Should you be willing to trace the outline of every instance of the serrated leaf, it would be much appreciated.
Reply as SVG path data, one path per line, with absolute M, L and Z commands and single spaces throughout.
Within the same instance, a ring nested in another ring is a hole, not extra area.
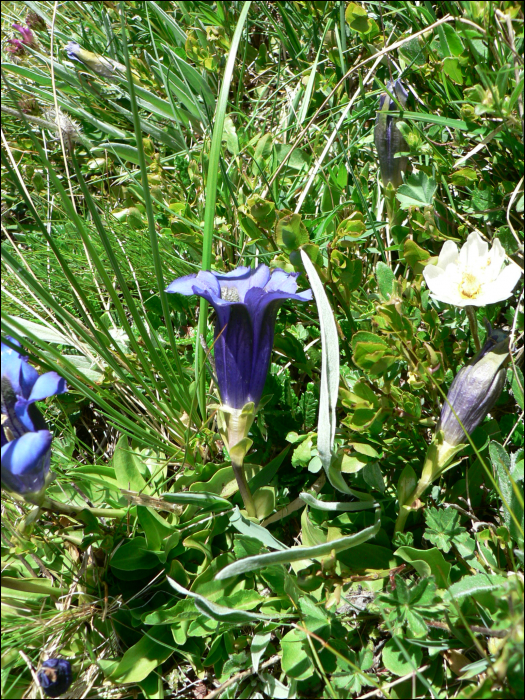
M 412 174 L 406 179 L 405 183 L 397 189 L 396 196 L 402 208 L 407 209 L 412 206 L 420 207 L 431 206 L 433 201 L 433 196 L 437 186 L 435 180 L 428 177 L 422 170 L 416 174 Z

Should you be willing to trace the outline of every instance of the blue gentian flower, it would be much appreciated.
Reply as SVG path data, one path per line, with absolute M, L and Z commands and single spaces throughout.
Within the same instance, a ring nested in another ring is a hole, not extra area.
M 45 486 L 50 464 L 50 451 L 52 436 L 35 402 L 53 395 L 64 393 L 67 389 L 65 380 L 54 371 L 39 375 L 25 357 L 2 342 L 1 347 L 1 407 L 2 415 L 1 438 L 1 483 L 10 490 L 22 495 L 40 491 Z M 8 338 L 12 344 L 19 345 L 18 341 Z
M 378 155 L 382 180 L 385 188 L 390 182 L 395 189 L 402 183 L 402 175 L 406 170 L 409 161 L 406 156 L 394 157 L 396 152 L 405 152 L 409 149 L 401 133 L 397 127 L 397 118 L 384 112 L 396 111 L 398 107 L 394 101 L 386 92 L 380 95 L 379 110 L 376 117 L 374 133 L 374 139 Z M 409 95 L 400 80 L 387 83 L 387 88 L 390 93 L 395 95 L 398 101 L 404 109 Z
M 45 694 L 49 697 L 56 698 L 66 692 L 72 682 L 72 671 L 70 662 L 65 659 L 50 658 L 43 662 L 41 669 L 37 674 L 39 682 Z
M 287 273 L 278 268 L 271 273 L 268 266 L 260 265 L 255 269 L 241 266 L 228 273 L 205 271 L 175 279 L 167 288 L 167 292 L 201 296 L 212 305 L 216 313 L 214 352 L 217 379 L 223 405 L 239 410 L 252 401 L 256 408 L 262 395 L 271 357 L 276 317 L 279 308 L 285 300 L 309 301 L 312 297 L 311 289 L 296 294 L 297 286 L 296 279 L 300 273 Z

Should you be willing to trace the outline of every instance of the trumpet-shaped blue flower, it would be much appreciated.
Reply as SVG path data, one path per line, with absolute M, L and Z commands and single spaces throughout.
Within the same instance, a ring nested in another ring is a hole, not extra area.
M 72 682 L 72 671 L 70 662 L 65 659 L 50 658 L 43 662 L 41 669 L 37 674 L 39 682 L 45 694 L 49 697 L 56 698 L 66 692 Z
M 1 348 L 1 406 L 2 416 L 1 439 L 1 474 L 2 484 L 9 489 L 21 495 L 40 491 L 45 485 L 50 463 L 50 451 L 52 436 L 35 402 L 66 391 L 66 381 L 55 372 L 51 372 L 41 375 L 28 363 L 27 358 L 2 343 Z M 19 345 L 17 341 L 9 339 L 12 344 Z
M 188 296 L 195 294 L 205 298 L 214 308 L 216 315 L 214 353 L 217 378 L 223 404 L 234 409 L 240 409 L 251 401 L 257 406 L 261 398 L 269 366 L 273 344 L 275 322 L 278 309 L 285 300 L 309 301 L 312 297 L 311 289 L 296 294 L 298 273 L 286 273 L 281 268 L 271 272 L 267 265 L 260 265 L 254 269 L 241 266 L 228 273 L 204 271 L 176 279 L 167 288 L 167 292 L 178 293 Z

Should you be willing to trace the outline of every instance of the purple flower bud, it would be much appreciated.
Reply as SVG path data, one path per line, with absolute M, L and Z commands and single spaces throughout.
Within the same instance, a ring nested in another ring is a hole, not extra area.
M 43 30 L 47 29 L 45 20 L 41 17 L 34 11 L 29 11 L 26 16 L 26 22 L 27 26 L 33 29 L 38 30 Z
M 285 300 L 308 301 L 313 297 L 310 289 L 296 294 L 298 273 L 286 273 L 281 269 L 271 270 L 265 265 L 260 265 L 256 268 L 240 267 L 228 273 L 204 271 L 177 279 L 168 286 L 166 292 L 179 293 L 188 296 L 195 294 L 207 299 L 216 312 L 214 353 L 217 377 L 222 403 L 234 409 L 241 409 L 248 403 L 253 402 L 256 408 L 261 398 L 270 362 L 277 311 Z
M 66 692 L 72 682 L 72 671 L 70 662 L 65 659 L 50 658 L 43 662 L 41 669 L 37 674 L 39 682 L 46 696 L 56 698 Z
M 397 152 L 404 152 L 410 150 L 396 125 L 397 119 L 393 116 L 383 112 L 396 111 L 398 108 L 394 100 L 386 93 L 381 94 L 374 132 L 374 139 L 378 155 L 383 184 L 385 188 L 390 182 L 396 189 L 402 182 L 402 175 L 406 170 L 408 163 L 408 157 L 394 157 Z M 400 80 L 387 83 L 388 91 L 395 96 L 404 109 L 406 105 L 408 95 Z
M 448 401 L 443 405 L 438 430 L 443 430 L 445 443 L 452 446 L 467 442 L 465 431 L 469 436 L 483 420 L 499 398 L 505 381 L 506 365 L 509 358 L 509 340 L 502 331 L 489 329 L 489 335 L 483 347 L 476 357 L 469 364 L 460 370 L 453 381 L 447 396 Z M 459 424 L 449 405 L 451 405 L 464 427 Z

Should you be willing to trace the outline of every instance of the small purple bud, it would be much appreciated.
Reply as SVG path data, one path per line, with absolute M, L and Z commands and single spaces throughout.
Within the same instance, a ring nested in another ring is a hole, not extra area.
M 37 674 L 39 682 L 46 696 L 56 698 L 65 693 L 73 681 L 71 665 L 69 661 L 65 659 L 50 658 L 43 662 L 41 669 Z
M 394 157 L 397 152 L 404 152 L 410 150 L 396 124 L 397 120 L 393 115 L 383 113 L 398 110 L 397 104 L 386 92 L 380 95 L 379 110 L 376 117 L 374 133 L 374 139 L 378 155 L 383 184 L 385 188 L 390 182 L 395 189 L 402 183 L 402 175 L 406 170 L 408 163 L 408 157 Z M 408 95 L 400 80 L 387 83 L 387 88 L 390 93 L 395 95 L 399 103 L 405 108 Z
M 490 329 L 489 334 L 484 346 L 471 363 L 460 370 L 453 381 L 447 396 L 447 401 L 443 406 L 438 429 L 443 431 L 445 442 L 452 446 L 467 442 L 465 431 L 469 436 L 483 420 L 495 404 L 501 393 L 505 380 L 507 362 L 509 358 L 509 340 L 502 331 Z M 451 405 L 464 427 L 459 424 L 449 405 Z

